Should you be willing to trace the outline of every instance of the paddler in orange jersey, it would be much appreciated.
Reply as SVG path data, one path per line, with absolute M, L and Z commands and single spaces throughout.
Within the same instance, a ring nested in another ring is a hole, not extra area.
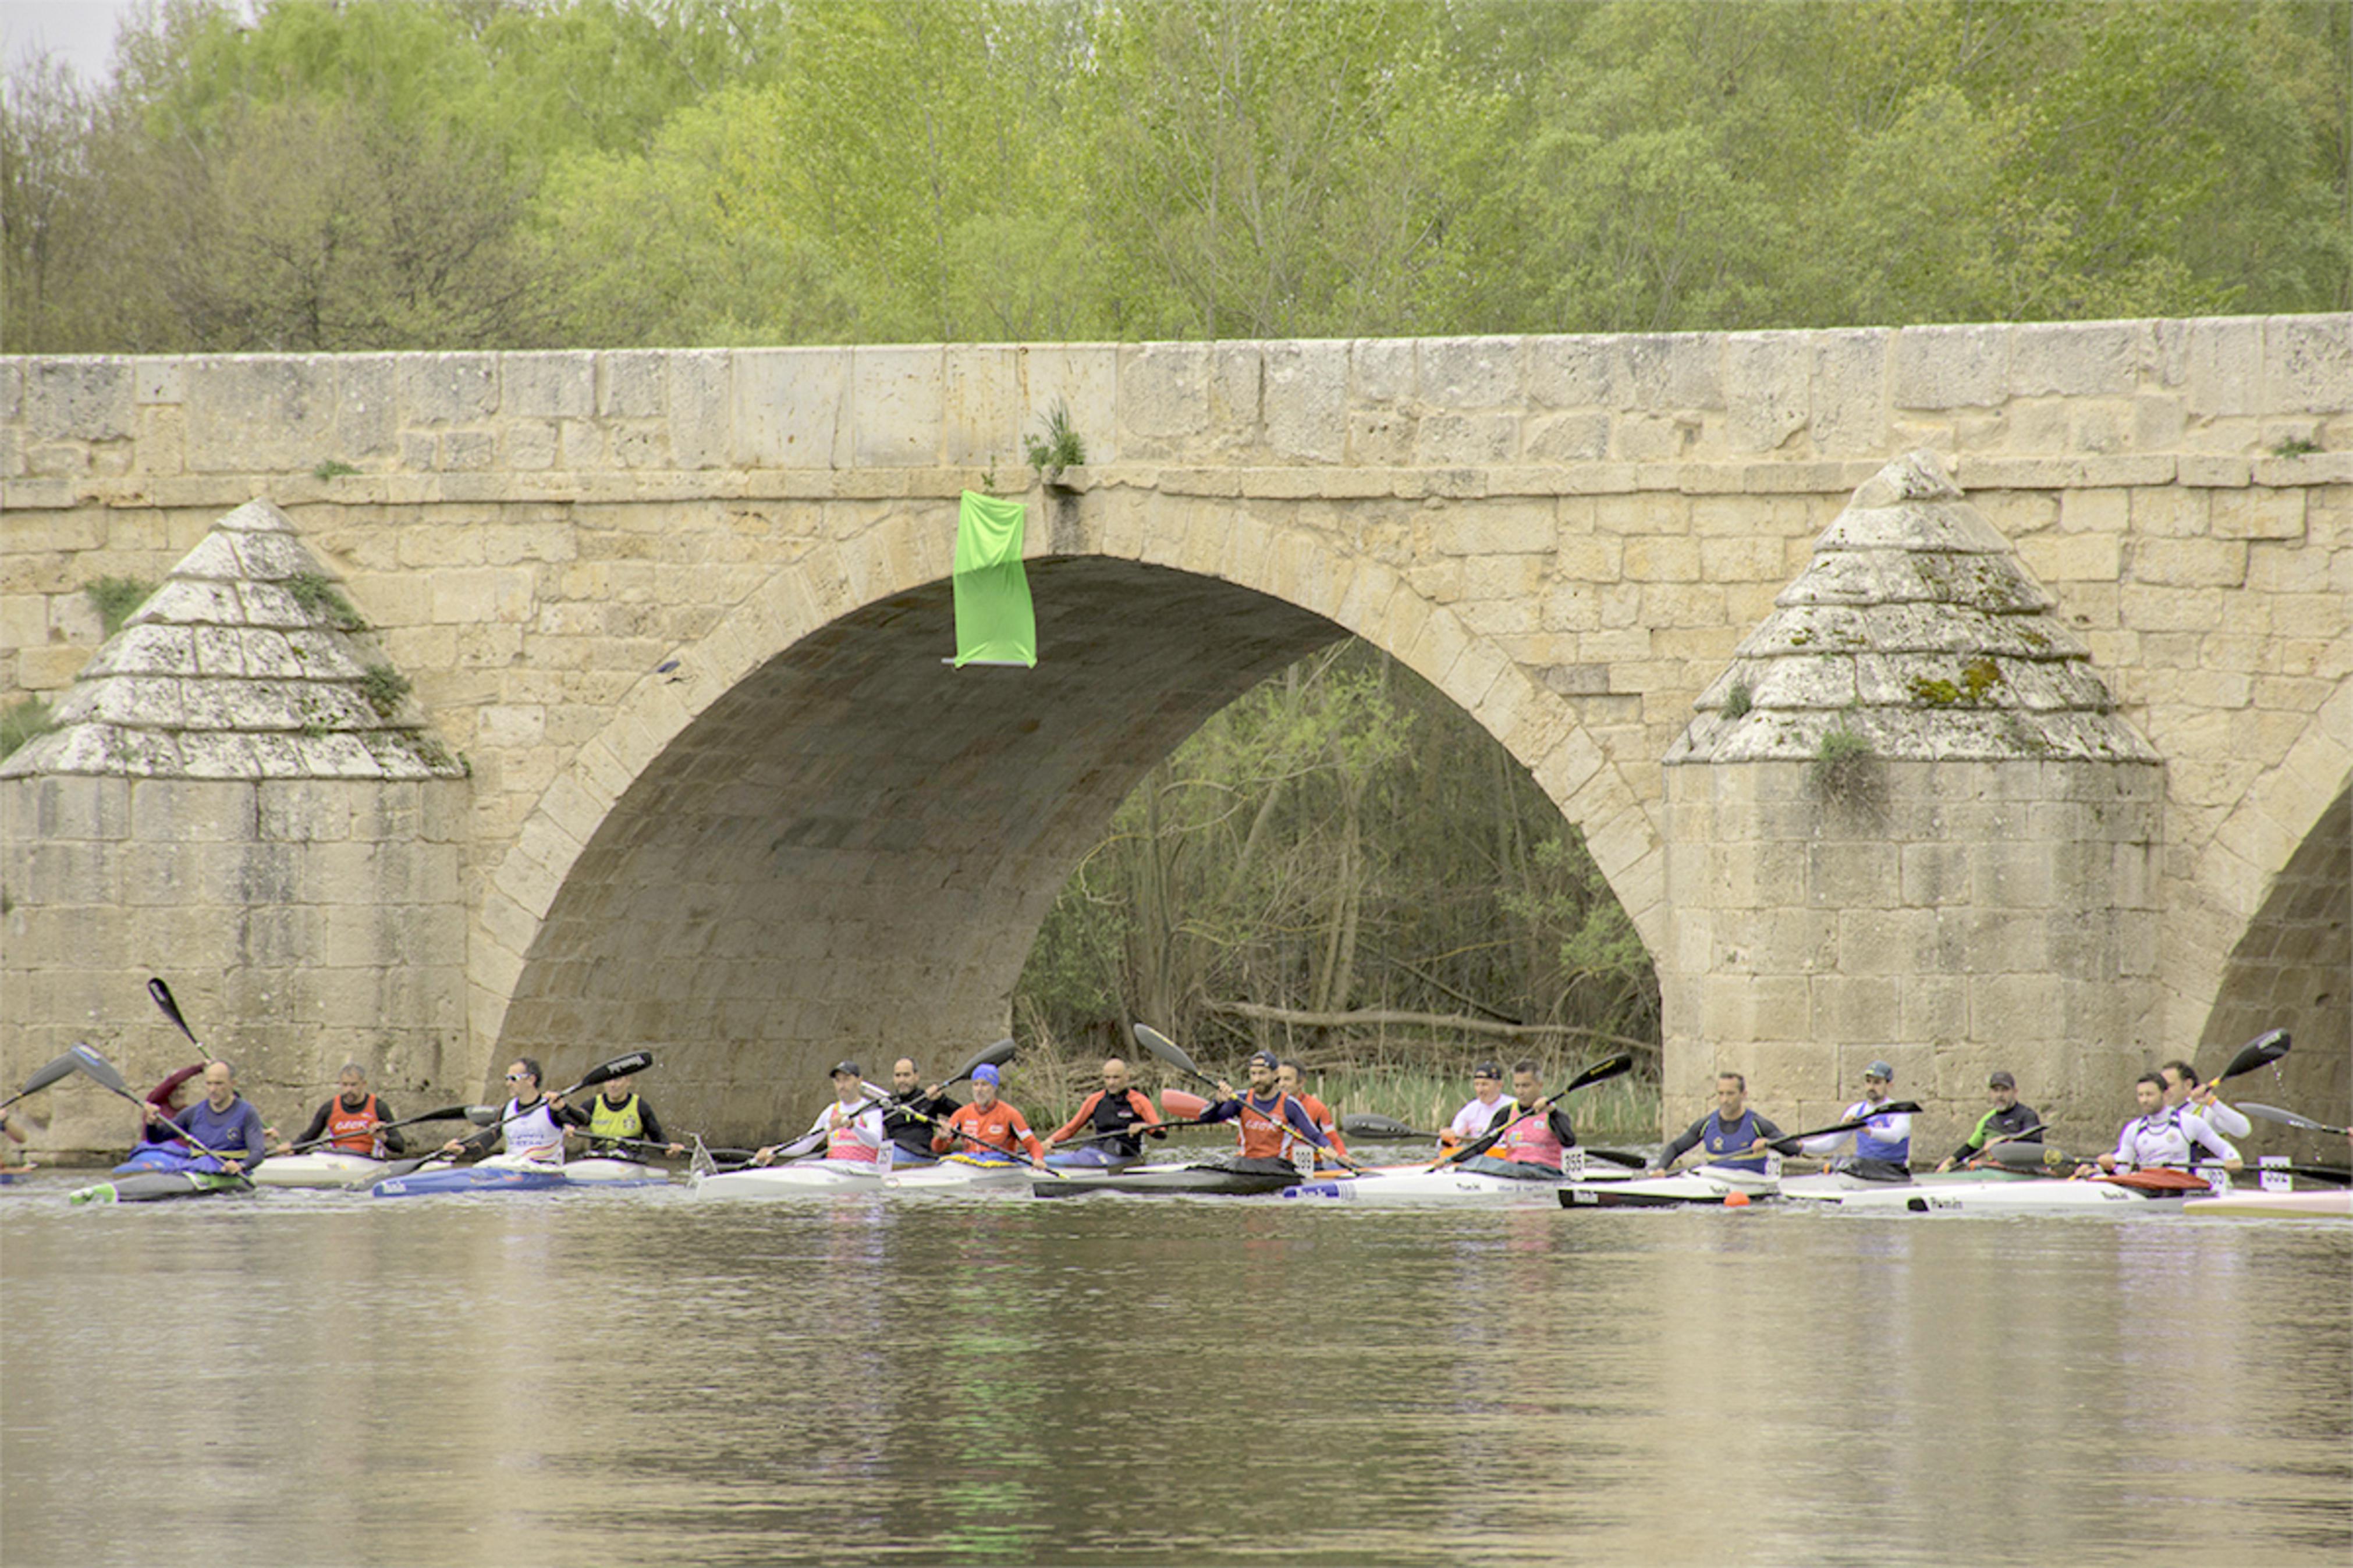
M 995 1153 L 1015 1155 L 1026 1152 L 1031 1160 L 1043 1164 L 1047 1152 L 1018 1109 L 997 1096 L 1001 1074 L 996 1066 L 984 1064 L 972 1073 L 973 1100 L 951 1114 L 932 1141 L 934 1152 L 944 1154 L 962 1152 L 967 1155 Z
M 320 1105 L 306 1130 L 290 1143 L 280 1139 L 277 1128 L 265 1127 L 265 1135 L 275 1142 L 269 1152 L 272 1155 L 290 1152 L 296 1145 L 322 1144 L 332 1151 L 377 1159 L 406 1152 L 406 1143 L 399 1130 L 384 1130 L 383 1123 L 397 1119 L 385 1104 L 369 1091 L 364 1069 L 356 1063 L 346 1063 L 339 1071 L 337 1094 Z
M 1295 1165 L 1296 1152 L 1303 1143 L 1320 1149 L 1329 1149 L 1329 1142 L 1304 1105 L 1281 1089 L 1278 1076 L 1281 1063 L 1271 1052 L 1254 1053 L 1248 1061 L 1249 1093 L 1237 1097 L 1231 1084 L 1222 1079 L 1216 1084 L 1219 1099 L 1202 1112 L 1201 1121 L 1238 1121 L 1239 1147 L 1232 1166 L 1237 1170 L 1272 1173 L 1276 1165 Z
M 1277 1084 L 1281 1090 L 1299 1102 L 1324 1133 L 1330 1149 L 1338 1158 L 1337 1162 L 1319 1159 L 1319 1165 L 1334 1168 L 1345 1168 L 1338 1163 L 1347 1161 L 1348 1153 L 1332 1112 L 1320 1099 L 1304 1090 L 1303 1066 L 1293 1058 L 1280 1062 L 1277 1071 Z

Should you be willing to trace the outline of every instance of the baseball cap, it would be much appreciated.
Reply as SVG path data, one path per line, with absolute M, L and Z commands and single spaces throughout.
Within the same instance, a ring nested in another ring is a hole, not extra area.
M 1278 1058 L 1271 1052 L 1262 1050 L 1254 1053 L 1249 1058 L 1246 1066 L 1254 1067 L 1262 1065 L 1271 1069 L 1279 1069 L 1281 1064 Z
M 1988 1086 L 2014 1089 L 2017 1086 L 2012 1074 L 2006 1070 L 1996 1070 L 1991 1073 L 1988 1080 Z
M 1498 1064 L 1491 1060 L 1477 1063 L 1472 1069 L 1474 1078 L 1481 1078 L 1499 1079 L 1503 1077 L 1502 1069 Z
M 1891 1065 L 1883 1060 L 1875 1060 L 1867 1065 L 1864 1076 L 1892 1082 L 1894 1075 L 1894 1070 Z
M 829 1077 L 839 1077 L 847 1076 L 854 1078 L 863 1077 L 860 1065 L 851 1060 L 843 1060 L 836 1064 L 828 1072 Z
M 975 1069 L 971 1076 L 973 1081 L 997 1085 L 1000 1081 L 1000 1073 L 998 1068 L 992 1064 L 984 1064 Z

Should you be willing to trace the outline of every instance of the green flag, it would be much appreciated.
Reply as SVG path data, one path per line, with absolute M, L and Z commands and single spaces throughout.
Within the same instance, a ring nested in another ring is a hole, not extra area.
M 1034 612 L 1022 562 L 1025 503 L 967 491 L 962 494 L 954 564 L 953 585 L 957 648 L 954 663 L 959 668 L 972 662 L 1018 664 L 1033 668 L 1037 661 Z

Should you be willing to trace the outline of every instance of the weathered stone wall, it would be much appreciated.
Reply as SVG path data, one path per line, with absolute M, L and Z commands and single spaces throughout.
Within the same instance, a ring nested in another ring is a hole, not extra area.
M 1762 618 L 1849 492 L 1894 451 L 1925 446 L 1957 457 L 1957 480 L 2053 595 L 2127 718 L 2165 759 L 2159 1041 L 2195 1040 L 2274 879 L 2348 776 L 2353 665 L 2353 331 L 2331 317 L 1644 338 L 0 362 L 0 700 L 60 689 L 98 642 L 82 584 L 102 573 L 157 577 L 227 509 L 266 492 L 343 579 L 442 740 L 473 764 L 461 896 L 469 910 L 469 1048 L 483 1072 L 530 978 L 567 878 L 589 851 L 602 876 L 652 884 L 595 847 L 606 817 L 681 742 L 711 767 L 809 739 L 802 729 L 695 731 L 736 685 L 814 637 L 878 666 L 937 657 L 890 606 L 945 575 L 957 489 L 1015 476 L 1019 437 L 1060 397 L 1091 447 L 1068 504 L 1033 491 L 1032 555 L 1096 556 L 1302 607 L 1311 626 L 1358 632 L 1400 656 L 1480 719 L 1577 822 L 1663 966 L 1672 963 L 1659 761 L 1743 633 Z M 1067 833 L 1109 813 L 1135 743 L 1117 691 L 1068 690 L 1058 730 Z M 1029 907 L 971 891 L 1051 876 L 1051 854 L 914 868 L 885 906 Z M 1201 639 L 1127 603 L 1103 612 L 1160 658 L 1194 659 Z M 958 994 L 992 1006 L 1022 941 L 993 938 Z M 796 823 L 855 812 L 858 791 L 828 773 L 829 795 L 788 805 Z M 763 1048 L 787 1083 L 825 1053 L 815 1039 Z M 1030 838 L 1011 796 L 981 843 Z M 1181 700 L 1209 702 L 1243 675 L 1234 664 Z M 872 1034 L 928 1035 L 931 1005 Z
M 466 911 L 459 896 L 467 824 L 464 782 L 231 781 L 67 776 L 0 780 L 0 886 L 7 889 L 5 967 L 0 967 L 0 1028 L 13 1080 L 80 1040 L 97 1047 L 142 1090 L 195 1056 L 143 994 L 150 974 L 165 978 L 204 1047 L 237 1064 L 242 1089 L 290 1137 L 349 1059 L 369 1065 L 376 1088 L 404 1113 L 475 1096 L 480 1076 L 463 1027 Z M 58 1148 L 104 1149 L 121 1143 L 129 1107 L 85 1085 L 49 1092 L 59 1117 L 46 1142 Z

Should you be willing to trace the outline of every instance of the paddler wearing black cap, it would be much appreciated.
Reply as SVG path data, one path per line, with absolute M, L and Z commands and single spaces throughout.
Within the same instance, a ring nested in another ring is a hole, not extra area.
M 1306 1108 L 1278 1087 L 1279 1059 L 1271 1053 L 1260 1050 L 1248 1059 L 1249 1093 L 1238 1096 L 1229 1082 L 1220 1079 L 1216 1085 L 1219 1098 L 1200 1114 L 1204 1123 L 1237 1119 L 1240 1169 L 1261 1161 L 1269 1171 L 1276 1163 L 1295 1165 L 1295 1149 L 1302 1141 L 1322 1150 L 1331 1145 Z
M 828 1069 L 837 1098 L 820 1111 L 806 1132 L 791 1142 L 801 1143 L 820 1133 L 825 1137 L 825 1159 L 873 1167 L 885 1139 L 881 1110 L 864 1087 L 859 1064 L 846 1059 Z M 772 1163 L 787 1143 L 762 1147 L 753 1156 L 753 1164 L 765 1166 Z
M 1940 1171 L 1950 1171 L 1957 1163 L 1980 1157 L 1995 1142 L 2043 1142 L 2043 1122 L 2038 1112 L 2020 1101 L 2014 1076 L 2005 1068 L 1990 1072 L 1987 1087 L 1991 1108 L 1980 1118 L 1968 1138 L 1936 1167 Z

